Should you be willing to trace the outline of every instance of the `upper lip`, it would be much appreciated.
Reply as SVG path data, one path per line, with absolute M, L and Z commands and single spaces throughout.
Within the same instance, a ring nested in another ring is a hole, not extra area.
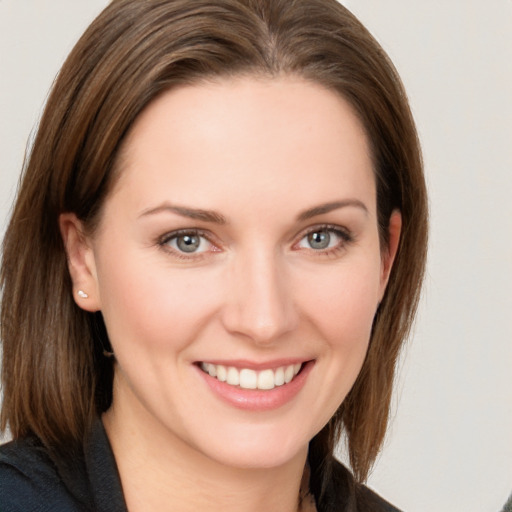
M 260 362 L 239 359 L 232 360 L 208 359 L 197 361 L 197 364 L 204 363 L 229 367 L 233 367 L 239 369 L 250 369 L 258 371 L 269 369 L 275 369 L 286 366 L 297 364 L 303 364 L 313 360 L 308 358 L 281 358 L 283 359 L 278 359 Z

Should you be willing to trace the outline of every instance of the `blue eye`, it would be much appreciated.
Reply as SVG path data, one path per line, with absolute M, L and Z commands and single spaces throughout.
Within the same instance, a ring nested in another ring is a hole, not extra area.
M 311 249 L 317 251 L 324 251 L 341 247 L 343 243 L 349 241 L 349 237 L 339 229 L 329 228 L 325 227 L 312 230 L 304 236 L 303 236 L 298 245 L 301 248 Z
M 328 248 L 331 242 L 331 234 L 326 231 L 317 231 L 307 235 L 307 241 L 310 247 L 314 249 L 324 249 Z
M 211 246 L 210 242 L 198 232 L 191 231 L 191 232 L 176 233 L 172 234 L 162 241 L 162 245 L 165 245 L 178 252 L 182 253 L 191 254 L 195 253 L 195 254 L 204 252 L 209 250 Z

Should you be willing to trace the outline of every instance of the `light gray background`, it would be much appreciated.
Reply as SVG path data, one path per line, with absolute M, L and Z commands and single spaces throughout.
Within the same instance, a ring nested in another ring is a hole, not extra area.
M 512 489 L 512 32 L 512 0 L 415 0 L 351 0 L 343 2 L 365 23 L 389 53 L 404 78 L 423 144 L 430 196 L 432 228 L 427 282 L 416 329 L 406 351 L 394 401 L 396 413 L 384 450 L 368 483 L 399 507 L 411 512 L 468 512 L 499 511 Z M 72 45 L 94 16 L 107 4 L 106 0 L 0 0 L 0 234 L 3 230 L 14 195 L 27 139 L 37 120 L 51 82 Z

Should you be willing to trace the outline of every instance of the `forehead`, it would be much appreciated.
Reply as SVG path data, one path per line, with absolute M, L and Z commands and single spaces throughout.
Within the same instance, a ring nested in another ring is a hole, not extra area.
M 317 84 L 290 77 L 267 79 L 245 77 L 221 80 L 180 87 L 166 92 L 147 107 L 136 121 L 125 142 L 119 164 L 120 177 L 116 189 L 120 190 L 125 186 L 132 187 L 141 201 L 147 195 L 159 196 L 162 201 L 186 192 L 187 198 L 206 207 L 205 192 L 214 200 L 217 192 L 224 196 L 231 194 L 232 199 L 258 193 L 275 200 L 291 191 L 299 192 L 298 201 L 309 196 L 311 201 L 325 201 L 330 194 L 336 200 L 345 190 L 351 194 L 374 194 L 374 178 L 366 133 L 351 106 L 339 95 Z

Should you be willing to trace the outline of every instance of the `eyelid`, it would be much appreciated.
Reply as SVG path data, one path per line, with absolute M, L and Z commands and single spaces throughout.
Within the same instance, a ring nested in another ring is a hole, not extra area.
M 189 229 L 187 228 L 184 228 L 170 231 L 158 237 L 158 242 L 161 244 L 165 244 L 170 240 L 177 237 L 187 235 L 194 235 L 201 236 L 207 238 L 202 230 L 194 228 Z
M 303 237 L 315 232 L 324 230 L 325 231 L 335 232 L 345 239 L 349 240 L 353 238 L 351 231 L 347 228 L 336 224 L 315 224 L 304 229 L 298 234 L 296 238 L 302 239 Z
M 344 241 L 335 247 L 316 250 L 312 248 L 310 250 L 316 254 L 334 253 L 338 250 L 343 248 L 354 241 L 354 236 L 350 230 L 342 226 L 333 224 L 316 224 L 305 229 L 298 234 L 292 248 L 298 250 L 303 249 L 298 247 L 298 244 L 307 236 L 318 231 L 326 231 L 334 233 Z
M 157 238 L 157 245 L 163 249 L 182 259 L 190 259 L 204 257 L 207 252 L 219 252 L 221 249 L 219 243 L 213 240 L 215 238 L 210 232 L 197 228 L 183 228 L 168 232 Z M 184 235 L 191 235 L 200 237 L 206 240 L 211 247 L 215 248 L 214 250 L 210 250 L 199 252 L 194 252 L 188 253 L 182 252 L 170 247 L 169 242 L 172 240 Z

